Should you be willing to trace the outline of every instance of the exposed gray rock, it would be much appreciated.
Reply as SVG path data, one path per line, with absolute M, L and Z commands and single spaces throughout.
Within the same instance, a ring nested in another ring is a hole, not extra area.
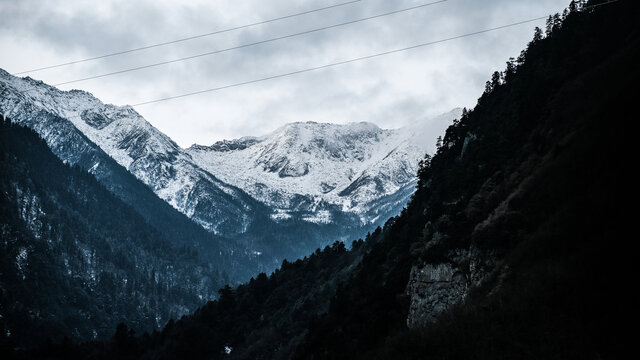
M 466 296 L 468 287 L 468 281 L 467 277 L 458 266 L 450 263 L 441 263 L 437 264 L 425 264 L 421 267 L 415 266 L 412 268 L 406 292 L 410 296 L 411 300 L 407 322 L 407 326 L 410 328 L 420 327 L 435 322 L 437 316 L 449 307 L 459 302 Z
M 422 262 L 412 267 L 406 290 L 406 294 L 410 297 L 410 304 L 407 322 L 408 328 L 424 327 L 435 322 L 440 314 L 452 306 L 463 301 L 471 288 L 479 286 L 489 279 L 500 279 L 508 269 L 502 269 L 499 255 L 494 250 L 484 249 L 472 243 L 468 249 L 454 249 L 447 252 L 446 258 L 447 262 L 430 263 Z M 426 247 L 427 251 L 436 246 L 443 240 L 437 231 Z M 491 286 L 498 287 L 502 281 L 498 281 Z

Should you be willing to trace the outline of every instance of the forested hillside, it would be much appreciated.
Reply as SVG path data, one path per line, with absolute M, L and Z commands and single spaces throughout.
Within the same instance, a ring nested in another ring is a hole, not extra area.
M 221 300 L 208 303 L 194 314 L 168 324 L 162 331 L 135 337 L 122 324 L 111 341 L 79 344 L 47 344 L 31 351 L 14 353 L 16 357 L 51 358 L 97 358 L 360 359 L 514 359 L 586 359 L 617 358 L 624 347 L 621 322 L 629 316 L 637 298 L 628 291 L 631 282 L 630 215 L 624 206 L 631 202 L 632 110 L 640 77 L 637 61 L 640 57 L 640 37 L 636 21 L 640 14 L 640 5 L 636 1 L 624 0 L 595 8 L 602 1 L 572 2 L 567 11 L 549 19 L 547 29 L 537 31 L 528 47 L 516 58 L 509 60 L 505 71 L 493 74 L 477 104 L 448 129 L 435 155 L 422 161 L 416 192 L 404 212 L 348 251 L 338 243 L 294 264 L 286 263 L 271 276 L 261 275 L 241 287 L 221 289 Z
M 338 294 L 335 308 L 316 324 L 297 351 L 296 358 L 545 358 L 613 358 L 619 340 L 618 325 L 632 301 L 626 296 L 615 296 L 628 280 L 630 262 L 625 253 L 629 215 L 620 206 L 632 194 L 627 175 L 632 143 L 625 119 L 634 118 L 628 104 L 633 104 L 640 75 L 636 61 L 640 52 L 640 38 L 633 19 L 639 15 L 637 2 L 622 1 L 603 7 L 580 9 L 572 2 L 572 13 L 550 17 L 546 31 L 537 31 L 527 49 L 508 63 L 505 71 L 493 75 L 476 107 L 447 130 L 437 155 L 424 161 L 416 194 L 405 212 L 388 232 L 390 236 L 378 246 L 388 248 L 353 277 L 351 290 Z
M 527 49 L 508 63 L 505 71 L 493 75 L 476 107 L 447 130 L 437 155 L 424 161 L 416 194 L 405 212 L 387 232 L 391 235 L 378 246 L 387 248 L 355 274 L 349 290 L 338 294 L 334 308 L 316 324 L 297 351 L 296 358 L 559 358 L 611 358 L 618 346 L 618 325 L 632 301 L 626 296 L 616 296 L 628 280 L 630 262 L 625 253 L 627 246 L 623 229 L 630 227 L 621 205 L 631 194 L 626 168 L 630 162 L 632 144 L 627 126 L 640 77 L 636 61 L 640 52 L 640 35 L 633 19 L 640 14 L 637 2 L 621 1 L 607 6 L 586 8 L 571 4 L 571 13 L 550 17 L 546 31 L 537 31 Z
M 135 211 L 108 191 L 90 174 L 77 167 L 72 168 L 62 163 L 33 131 L 0 118 L 0 230 L 2 241 L 0 245 L 0 324 L 2 335 L 21 345 L 34 345 L 48 338 L 55 340 L 67 336 L 80 340 L 109 336 L 118 322 L 125 320 L 133 329 L 149 331 L 215 297 L 217 288 L 223 285 L 220 270 L 213 263 L 203 261 L 194 248 L 172 244 Z

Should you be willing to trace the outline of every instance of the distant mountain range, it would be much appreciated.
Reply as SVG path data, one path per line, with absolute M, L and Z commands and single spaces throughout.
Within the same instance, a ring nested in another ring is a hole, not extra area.
M 256 215 L 267 209 L 259 209 L 260 205 L 241 191 L 222 182 L 197 166 L 177 144 L 150 124 L 129 106 L 120 107 L 104 104 L 87 92 L 73 90 L 66 92 L 28 78 L 15 78 L 3 71 L 0 75 L 0 86 L 1 96 L 0 111 L 15 122 L 29 126 L 41 135 L 60 158 L 73 164 L 85 153 L 85 148 L 94 144 L 148 186 L 161 198 L 211 232 L 225 234 L 242 233 Z M 101 173 L 102 158 L 96 157 L 91 164 L 84 164 L 91 173 Z M 51 117 L 60 117 L 67 131 L 60 131 L 59 121 L 51 121 Z M 100 177 L 103 183 L 113 182 L 108 176 Z
M 217 142 L 210 146 L 193 145 L 186 150 L 195 163 L 226 183 L 236 186 L 272 209 L 271 218 L 277 221 L 292 218 L 313 223 L 331 223 L 334 213 L 355 214 L 362 225 L 373 223 L 380 219 L 385 219 L 397 212 L 404 206 L 415 187 L 418 163 L 427 152 L 434 153 L 436 134 L 443 134 L 447 125 L 461 114 L 460 108 L 433 119 L 397 130 L 384 130 L 371 123 L 363 122 L 342 125 L 310 122 L 290 123 L 265 136 L 259 137 L 246 137 L 234 140 Z
M 282 233 L 289 233 L 294 226 L 296 236 L 312 232 L 305 244 L 288 244 L 286 252 L 270 251 L 276 263 L 285 257 L 299 256 L 332 241 L 337 237 L 344 240 L 364 234 L 400 211 L 414 191 L 418 161 L 428 152 L 433 152 L 436 137 L 462 112 L 459 108 L 433 119 L 420 121 L 410 127 L 396 130 L 384 130 L 371 123 L 323 124 L 310 122 L 288 124 L 268 135 L 222 141 L 209 146 L 194 145 L 187 149 L 182 148 L 148 122 L 130 107 L 104 104 L 89 93 L 77 90 L 63 91 L 30 78 L 17 78 L 0 69 L 0 112 L 14 121 L 34 129 L 63 161 L 79 165 L 93 174 L 108 188 L 144 213 L 148 211 L 125 193 L 108 156 L 145 184 L 160 198 L 210 232 L 224 237 L 235 238 L 253 248 L 248 251 L 261 254 L 279 246 L 277 239 L 259 239 L 266 228 Z M 312 227 L 315 231 L 304 231 L 304 224 Z

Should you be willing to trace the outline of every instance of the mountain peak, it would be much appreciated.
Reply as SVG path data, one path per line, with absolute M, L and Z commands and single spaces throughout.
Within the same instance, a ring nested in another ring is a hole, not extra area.
M 5 72 L 0 77 L 0 113 L 11 118 L 15 122 L 31 127 L 39 133 L 63 160 L 70 160 L 73 165 L 79 158 L 92 163 L 87 167 L 93 171 L 99 167 L 101 154 L 91 157 L 78 155 L 78 148 L 99 148 L 153 190 L 159 197 L 212 232 L 243 233 L 256 215 L 255 208 L 258 204 L 240 191 L 219 181 L 193 163 L 188 155 L 172 140 L 149 123 L 129 105 L 119 106 L 103 103 L 88 92 L 76 90 L 64 91 L 29 78 L 15 77 Z M 68 131 L 59 131 L 63 125 Z
M 294 122 L 286 124 L 277 129 L 271 133 L 272 135 L 281 134 L 291 136 L 297 134 L 306 138 L 312 138 L 351 134 L 355 134 L 376 133 L 382 130 L 375 124 L 368 122 L 352 122 L 343 124 L 329 123 L 321 123 L 310 121 L 307 122 Z
M 341 124 L 310 122 L 296 122 L 285 124 L 269 134 L 262 136 L 220 141 L 208 147 L 195 145 L 187 149 L 195 163 L 222 180 L 240 188 L 267 205 L 277 209 L 277 216 L 302 209 L 318 213 L 320 205 L 337 208 L 344 212 L 358 214 L 364 224 L 374 220 L 376 216 L 364 215 L 373 208 L 387 207 L 394 208 L 399 204 L 404 205 L 405 199 L 393 198 L 394 194 L 409 194 L 413 190 L 418 163 L 435 140 L 462 110 L 455 109 L 451 112 L 421 122 L 421 130 L 417 131 L 407 128 L 394 130 L 382 129 L 371 122 L 356 122 Z M 391 196 L 388 201 L 397 203 L 384 205 L 375 201 Z

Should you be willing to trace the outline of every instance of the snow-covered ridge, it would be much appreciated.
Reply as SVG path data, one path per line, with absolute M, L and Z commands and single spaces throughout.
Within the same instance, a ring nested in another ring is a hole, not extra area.
M 364 223 L 375 220 L 365 215 L 378 199 L 391 195 L 408 186 L 414 186 L 418 163 L 424 154 L 432 150 L 435 139 L 461 112 L 457 109 L 430 120 L 420 121 L 409 127 L 392 130 L 382 129 L 371 123 L 363 122 L 340 125 L 336 124 L 305 122 L 290 123 L 265 136 L 226 140 L 209 146 L 193 145 L 187 151 L 197 164 L 225 182 L 241 188 L 255 198 L 277 210 L 274 217 L 285 218 L 287 213 L 299 211 L 302 204 L 312 204 L 312 211 L 319 211 L 317 204 L 335 205 L 344 211 L 359 214 Z
M 17 78 L 0 69 L 0 109 L 4 115 L 33 128 L 42 135 L 52 148 L 66 141 L 63 134 L 56 135 L 50 117 L 55 116 L 66 119 L 87 138 L 147 185 L 160 197 L 211 231 L 222 232 L 221 225 L 225 228 L 224 232 L 243 232 L 250 223 L 250 215 L 257 203 L 241 191 L 220 181 L 194 164 L 189 155 L 167 136 L 151 125 L 130 106 L 119 106 L 104 104 L 88 92 L 76 90 L 64 91 L 27 77 Z M 57 153 L 62 157 L 73 157 L 73 153 Z M 100 166 L 97 162 L 91 168 L 93 173 Z
M 137 158 L 149 153 L 165 154 L 174 153 L 178 147 L 172 140 L 152 126 L 130 106 L 117 106 L 103 103 L 88 92 L 79 90 L 63 91 L 29 77 L 21 78 L 14 77 L 3 71 L 0 74 L 0 80 L 18 91 L 15 96 L 24 98 L 19 100 L 28 102 L 49 113 L 67 119 L 93 142 L 102 148 L 119 163 L 128 169 Z M 127 148 L 127 142 L 135 141 L 131 134 L 148 134 L 148 140 L 137 153 L 130 153 Z M 16 117 L 10 110 L 7 116 Z
M 314 223 L 333 223 L 337 217 L 358 219 L 356 226 L 391 217 L 406 203 L 415 185 L 418 162 L 427 153 L 433 152 L 436 138 L 462 111 L 457 109 L 435 118 L 414 121 L 411 126 L 399 129 L 382 129 L 372 123 L 362 122 L 341 125 L 310 122 L 299 122 L 287 124 L 264 136 L 219 141 L 209 146 L 195 145 L 185 150 L 149 123 L 131 107 L 104 104 L 88 92 L 76 90 L 64 91 L 32 79 L 15 77 L 0 69 L 0 112 L 16 121 L 35 128 L 62 159 L 71 161 L 82 146 L 73 143 L 52 124 L 51 115 L 65 119 L 87 139 L 83 146 L 97 146 L 151 188 L 161 198 L 209 230 L 225 234 L 243 233 L 257 216 L 269 216 L 277 222 L 293 219 Z M 97 160 L 86 168 L 93 173 L 101 171 Z

